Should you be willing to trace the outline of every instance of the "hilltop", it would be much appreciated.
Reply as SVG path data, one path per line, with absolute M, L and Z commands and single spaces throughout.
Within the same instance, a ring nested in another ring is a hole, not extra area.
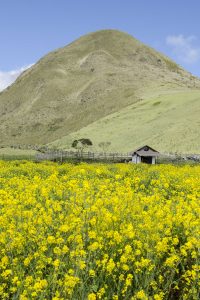
M 125 33 L 114 30 L 103 30 L 82 37 L 63 48 L 58 49 L 48 54 L 20 76 L 15 83 L 0 94 L 0 144 L 8 146 L 14 144 L 51 144 L 65 148 L 70 146 L 72 140 L 76 137 L 88 137 L 96 142 L 96 147 L 100 141 L 111 141 L 113 150 L 125 150 L 148 143 L 155 147 L 168 151 L 178 150 L 180 145 L 181 151 L 197 152 L 200 147 L 197 137 L 200 125 L 199 121 L 200 101 L 200 80 L 183 69 L 170 59 Z

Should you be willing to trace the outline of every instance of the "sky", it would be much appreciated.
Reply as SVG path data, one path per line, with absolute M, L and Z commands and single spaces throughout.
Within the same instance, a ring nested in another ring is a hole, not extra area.
M 64 46 L 83 35 L 97 30 L 106 29 L 117 29 L 126 32 L 130 34 L 144 43 L 167 55 L 194 75 L 200 76 L 200 23 L 199 19 L 200 7 L 200 0 L 80 0 L 0 0 L 0 91 L 12 83 L 22 71 L 38 61 L 41 57 L 53 50 Z

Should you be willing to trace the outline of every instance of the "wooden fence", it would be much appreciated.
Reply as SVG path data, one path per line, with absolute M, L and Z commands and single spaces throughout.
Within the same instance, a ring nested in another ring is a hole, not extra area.
M 83 160 L 88 161 L 86 160 L 101 161 L 113 161 L 118 162 L 122 161 L 122 162 L 131 160 L 131 155 L 128 153 L 117 153 L 95 152 L 75 151 L 65 151 L 57 150 L 55 151 L 50 151 L 43 153 L 37 153 L 35 157 L 36 162 L 37 161 L 47 160 L 56 161 L 62 161 L 60 162 L 67 160 Z
M 48 160 L 53 161 L 60 161 L 60 162 L 73 160 L 78 161 L 91 161 L 114 162 L 126 162 L 131 161 L 132 157 L 130 153 L 106 152 L 97 152 L 75 151 L 52 150 L 51 150 L 49 148 L 47 152 L 41 153 L 37 153 L 35 156 L 35 160 L 38 161 Z M 158 158 L 157 159 L 157 163 L 178 163 L 191 161 L 198 163 L 200 162 L 200 155 L 193 155 L 183 156 L 171 155 L 164 153 L 166 154 L 160 154 Z
M 47 146 L 33 145 L 14 145 L 10 148 L 16 149 L 29 150 L 34 150 L 38 152 L 34 157 L 34 154 L 28 155 L 15 154 L 11 155 L 7 154 L 1 154 L 0 159 L 6 160 L 17 159 L 21 159 L 41 161 L 45 160 L 58 161 L 68 161 L 72 160 L 79 161 L 94 161 L 121 162 L 130 161 L 131 157 L 130 153 L 109 152 L 102 152 L 80 151 L 82 150 L 76 151 L 67 151 L 56 149 L 48 148 Z M 161 153 L 157 159 L 157 163 L 181 163 L 183 162 L 200 163 L 200 154 L 193 154 L 171 153 Z

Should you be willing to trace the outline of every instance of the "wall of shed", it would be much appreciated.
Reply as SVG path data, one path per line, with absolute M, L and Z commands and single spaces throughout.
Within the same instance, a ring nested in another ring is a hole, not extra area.
M 132 156 L 132 163 L 136 163 L 135 164 L 141 163 L 141 157 L 136 154 Z M 156 164 L 156 158 L 154 157 L 152 157 L 152 164 Z
M 135 164 L 141 163 L 141 157 L 135 154 L 135 155 L 132 156 L 132 163 L 137 163 Z

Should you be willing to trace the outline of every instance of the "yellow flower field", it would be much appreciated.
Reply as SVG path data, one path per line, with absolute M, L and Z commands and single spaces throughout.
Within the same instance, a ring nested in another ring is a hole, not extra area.
M 156 299 L 200 299 L 199 271 L 200 255 L 200 166 L 185 166 L 179 167 L 167 165 L 153 166 L 124 164 L 118 165 L 58 164 L 47 162 L 37 164 L 30 162 L 2 162 L 0 164 L 0 299 L 64 299 L 87 300 L 104 299 Z

